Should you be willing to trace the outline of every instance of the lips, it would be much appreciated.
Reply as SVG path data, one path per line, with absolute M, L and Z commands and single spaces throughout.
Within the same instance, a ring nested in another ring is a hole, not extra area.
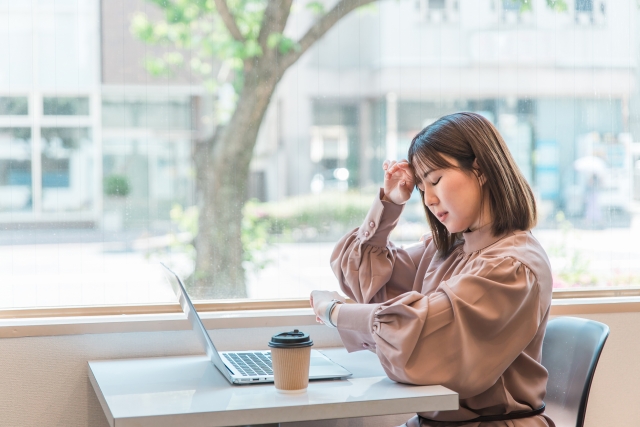
M 436 214 L 438 218 L 441 222 L 444 221 L 448 214 L 448 212 L 440 212 Z

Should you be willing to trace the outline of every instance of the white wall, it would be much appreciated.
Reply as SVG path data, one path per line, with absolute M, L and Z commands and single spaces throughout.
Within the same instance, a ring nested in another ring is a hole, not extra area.
M 587 412 L 585 427 L 601 427 L 606 426 L 627 427 L 635 427 L 640 425 L 640 406 L 637 401 L 640 396 L 640 313 L 617 313 L 579 316 L 603 322 L 608 325 L 611 331 L 600 360 L 592 386 Z
M 0 339 L 0 426 L 23 427 L 107 427 L 108 423 L 87 377 L 87 360 L 198 354 L 202 352 L 191 330 L 167 332 L 152 332 L 97 334 Z M 583 316 L 609 324 L 611 335 L 605 347 L 594 381 L 589 403 L 586 427 L 614 426 L 637 426 L 640 422 L 640 406 L 637 402 L 640 392 L 640 364 L 637 360 L 640 353 L 640 313 L 621 313 Z M 212 336 L 222 349 L 241 349 L 264 348 L 270 335 L 289 327 L 248 328 L 240 335 L 237 330 L 223 329 L 212 331 Z M 392 426 L 401 424 L 409 415 L 400 416 L 304 423 L 295 423 L 301 427 L 363 427 Z M 319 348 L 339 345 L 339 339 L 335 331 L 321 326 L 304 326 L 311 335 Z

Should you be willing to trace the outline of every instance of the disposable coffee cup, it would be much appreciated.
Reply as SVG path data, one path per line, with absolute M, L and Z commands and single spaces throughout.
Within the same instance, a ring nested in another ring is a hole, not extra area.
M 278 392 L 288 394 L 305 393 L 308 387 L 311 347 L 313 343 L 308 334 L 296 329 L 292 331 L 279 333 L 273 336 L 268 344 L 271 349 L 271 355 L 275 387 Z

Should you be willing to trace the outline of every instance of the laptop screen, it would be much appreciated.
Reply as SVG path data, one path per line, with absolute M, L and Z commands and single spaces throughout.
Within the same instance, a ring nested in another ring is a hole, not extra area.
M 179 302 L 193 329 L 204 348 L 208 357 L 217 369 L 232 383 L 232 379 L 230 373 L 222 360 L 191 301 L 181 280 L 172 270 L 168 268 L 165 264 L 161 263 L 165 270 L 165 276 L 173 289 Z

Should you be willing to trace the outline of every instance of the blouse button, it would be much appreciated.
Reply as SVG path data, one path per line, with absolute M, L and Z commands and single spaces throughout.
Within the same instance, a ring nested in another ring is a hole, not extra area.
M 372 229 L 375 225 L 375 224 L 372 220 L 369 224 L 369 225 Z
M 365 231 L 364 233 L 365 237 L 368 237 L 370 235 L 369 231 Z

